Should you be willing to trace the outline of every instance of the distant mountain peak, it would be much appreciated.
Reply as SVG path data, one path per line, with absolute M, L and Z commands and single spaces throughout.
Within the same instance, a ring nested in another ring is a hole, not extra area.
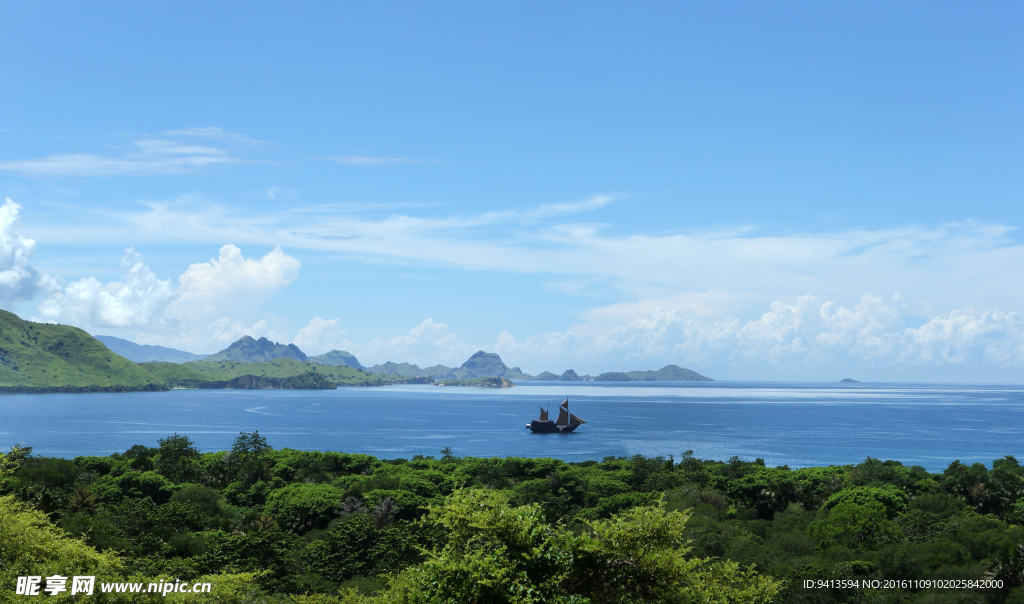
M 495 353 L 489 353 L 481 350 L 474 354 L 461 366 L 451 372 L 458 379 L 472 379 L 490 377 L 502 377 L 514 379 L 524 379 L 529 378 L 518 368 L 510 368 L 506 366 L 499 355 Z
M 329 366 L 346 366 L 358 369 L 365 369 L 355 356 L 346 351 L 338 350 L 332 350 L 332 351 L 319 355 L 308 357 L 308 362 L 320 365 Z
M 561 381 L 581 381 L 581 379 L 576 373 L 573 369 L 568 369 L 560 377 L 556 378 Z
M 250 336 L 244 336 L 223 350 L 204 359 L 211 362 L 228 361 L 250 363 L 262 362 L 279 358 L 291 358 L 303 362 L 307 361 L 306 355 L 294 344 L 283 345 L 279 343 L 271 341 L 265 337 L 254 339 Z
M 475 353 L 459 367 L 454 369 L 443 365 L 437 365 L 421 369 L 416 364 L 387 362 L 367 368 L 368 373 L 397 374 L 411 377 L 416 376 L 432 377 L 436 379 L 473 379 L 489 377 L 503 377 L 511 379 L 523 379 L 528 377 L 517 368 L 508 368 L 498 354 L 481 351 Z

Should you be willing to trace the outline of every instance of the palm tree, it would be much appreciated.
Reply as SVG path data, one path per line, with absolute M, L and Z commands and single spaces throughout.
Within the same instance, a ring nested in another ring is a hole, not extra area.
M 990 572 L 986 573 L 985 579 L 1003 580 L 1005 588 L 1011 588 L 1021 586 L 1024 582 L 1024 545 L 1018 544 L 1015 548 L 1011 548 L 1001 556 L 999 556 Z
M 92 512 L 96 510 L 99 506 L 99 502 L 95 495 L 87 488 L 82 487 L 75 489 L 68 499 L 66 504 L 68 509 L 73 512 L 79 511 Z
M 342 517 L 352 514 L 359 513 L 364 513 L 367 511 L 362 501 L 354 496 L 348 496 L 341 501 L 339 507 L 340 508 L 339 513 Z

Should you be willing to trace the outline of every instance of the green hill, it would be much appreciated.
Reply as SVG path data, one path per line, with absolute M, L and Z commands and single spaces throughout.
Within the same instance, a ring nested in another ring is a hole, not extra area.
M 286 377 L 273 377 L 246 375 L 227 380 L 198 382 L 195 387 L 203 389 L 300 389 L 307 390 L 330 389 L 337 389 L 337 385 L 332 381 L 314 370 L 302 374 Z
M 365 369 L 354 355 L 345 351 L 337 350 L 333 350 L 323 354 L 306 358 L 308 362 L 320 365 L 333 366 L 347 366 L 359 369 Z
M 453 368 L 439 364 L 434 366 L 428 367 L 423 369 L 421 375 L 433 377 L 435 379 L 454 379 Z
M 139 365 L 154 375 L 158 376 L 172 387 L 199 388 L 208 388 L 207 382 L 225 382 L 248 376 L 256 378 L 288 378 L 316 372 L 330 382 L 339 386 L 379 386 L 397 383 L 422 383 L 422 379 L 397 375 L 373 375 L 361 370 L 346 366 L 326 366 L 303 362 L 289 358 L 281 358 L 257 363 L 195 361 L 181 364 L 169 363 L 144 363 Z M 273 382 L 261 382 L 269 387 L 275 387 Z M 293 384 L 307 383 L 297 381 Z M 275 386 L 279 387 L 296 387 L 294 386 Z
M 499 377 L 486 377 L 482 378 L 455 380 L 442 380 L 437 382 L 436 385 L 441 386 L 472 386 L 498 388 L 509 388 L 515 385 L 510 379 Z
M 489 377 L 503 377 L 515 379 L 530 379 L 528 375 L 524 374 L 518 367 L 510 368 L 506 366 L 498 354 L 479 351 L 471 356 L 463 365 L 451 372 L 456 378 L 462 380 Z
M 599 381 L 713 381 L 712 379 L 685 368 L 670 364 L 656 371 L 609 372 L 598 375 L 594 380 Z
M 372 374 L 393 375 L 409 377 L 425 376 L 429 375 L 417 365 L 404 362 L 398 363 L 389 361 L 382 364 L 375 365 L 367 369 L 368 373 Z
M 116 354 L 83 330 L 74 327 L 25 321 L 10 312 L 0 311 L 0 392 L 48 393 L 53 392 L 117 392 L 167 390 L 167 386 L 162 381 L 130 361 Z

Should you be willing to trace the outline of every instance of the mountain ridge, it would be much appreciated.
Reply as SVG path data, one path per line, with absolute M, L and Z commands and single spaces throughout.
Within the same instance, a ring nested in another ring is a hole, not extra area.
M 437 365 L 423 369 L 414 364 L 388 361 L 365 369 L 369 374 L 384 374 L 408 377 L 430 377 L 436 380 L 472 380 L 489 377 L 503 377 L 507 379 L 564 381 L 714 381 L 694 371 L 672 364 L 667 365 L 658 370 L 619 372 L 607 372 L 592 378 L 589 374 L 580 376 L 571 368 L 559 375 L 546 371 L 534 376 L 523 373 L 519 367 L 509 368 L 502 360 L 498 354 L 478 351 L 458 368 Z
M 426 368 L 421 368 L 417 365 L 408 363 L 397 363 L 390 361 L 372 366 L 366 369 L 369 374 L 390 374 L 408 377 L 429 377 L 439 380 L 471 380 L 490 377 L 503 377 L 509 379 L 531 379 L 531 376 L 524 373 L 517 367 L 508 368 L 496 353 L 488 353 L 481 350 L 475 353 L 457 369 L 442 365 L 437 365 Z
M 257 340 L 249 336 L 244 336 L 226 348 L 214 354 L 208 356 L 201 360 L 213 362 L 221 362 L 228 361 L 246 363 L 256 363 L 281 358 L 290 358 L 303 362 L 307 362 L 307 356 L 294 344 L 283 345 L 279 343 L 270 341 L 266 337 L 262 337 Z
M 609 372 L 603 373 L 594 378 L 594 381 L 714 381 L 714 380 L 691 370 L 670 364 L 656 371 L 651 370 L 643 371 L 619 372 Z
M 167 347 L 155 345 L 143 345 L 127 340 L 113 336 L 101 335 L 93 335 L 93 337 L 102 343 L 115 353 L 135 363 L 148 362 L 168 362 L 181 363 L 201 360 L 210 355 L 198 354 Z

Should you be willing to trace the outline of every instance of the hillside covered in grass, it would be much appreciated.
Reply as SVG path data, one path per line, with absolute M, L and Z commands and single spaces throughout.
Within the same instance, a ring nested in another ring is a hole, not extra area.
M 513 381 L 506 378 L 498 377 L 488 377 L 483 378 L 456 380 L 442 380 L 437 382 L 437 386 L 471 386 L 495 388 L 509 388 L 514 386 Z
M 48 393 L 53 392 L 124 392 L 168 389 L 163 381 L 135 364 L 116 354 L 83 330 L 74 327 L 25 321 L 10 312 L 0 311 L 0 392 Z
M 643 371 L 617 372 L 609 372 L 598 375 L 594 380 L 599 381 L 714 381 L 709 378 L 689 369 L 670 364 L 656 371 L 651 370 Z
M 372 375 L 362 370 L 346 366 L 327 366 L 304 362 L 289 358 L 279 358 L 258 363 L 196 361 L 181 364 L 173 363 L 145 363 L 138 365 L 173 387 L 197 388 L 206 387 L 205 382 L 229 381 L 246 376 L 254 376 L 258 378 L 291 378 L 313 372 L 322 376 L 328 381 L 339 386 L 381 386 L 396 383 L 422 382 L 423 380 L 396 375 Z

